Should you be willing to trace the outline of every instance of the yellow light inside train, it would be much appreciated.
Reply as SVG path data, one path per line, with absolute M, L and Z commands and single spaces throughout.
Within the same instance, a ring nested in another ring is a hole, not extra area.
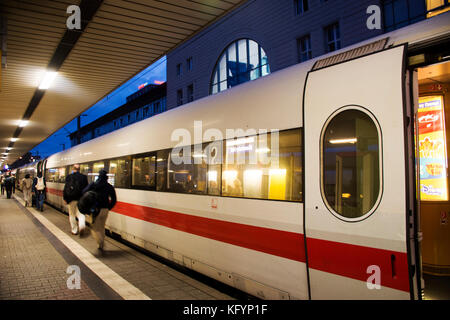
M 223 176 L 224 178 L 225 179 L 231 182 L 232 181 L 236 179 L 237 177 L 237 171 L 235 170 L 227 170 L 223 172 Z
M 15 142 L 19 139 L 17 138 L 11 138 L 10 140 L 11 142 Z
M 269 172 L 269 199 L 280 200 L 285 200 L 286 192 L 286 169 L 270 169 Z
M 217 182 L 217 171 L 208 171 L 208 181 L 211 182 Z
M 39 87 L 39 89 L 44 90 L 48 89 L 50 87 L 54 80 L 57 74 L 57 72 L 51 71 L 47 71 L 45 74 L 43 79 Z
M 349 193 L 344 193 L 340 196 L 343 198 L 350 198 L 351 196 L 351 194 Z
M 345 144 L 349 143 L 353 144 L 357 142 L 357 138 L 349 138 L 345 139 L 333 139 L 328 141 L 332 144 Z

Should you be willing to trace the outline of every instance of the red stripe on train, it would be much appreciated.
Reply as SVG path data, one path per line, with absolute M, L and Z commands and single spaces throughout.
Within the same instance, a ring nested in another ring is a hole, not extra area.
M 63 197 L 63 190 L 60 190 L 51 188 L 47 188 L 47 192 L 58 196 Z
M 368 272 L 367 268 L 370 266 L 375 266 L 380 268 L 380 277 L 381 285 L 391 288 L 409 292 L 409 279 L 407 254 L 405 253 L 362 246 L 307 237 L 308 255 L 308 259 L 309 267 L 314 269 L 347 277 L 358 280 L 365 281 L 373 274 L 373 270 Z M 392 256 L 396 259 L 392 262 Z
M 301 234 L 267 228 L 253 226 L 201 217 L 154 208 L 122 202 L 118 202 L 113 209 L 114 212 L 141 220 L 211 239 L 274 255 L 301 262 L 306 262 L 304 248 L 304 236 Z M 409 283 L 407 257 L 406 253 L 392 251 L 344 243 L 311 238 L 307 238 L 309 267 L 318 270 L 366 282 L 371 274 L 366 272 L 368 267 L 374 265 L 379 267 L 381 272 L 381 285 L 395 289 L 409 292 Z M 49 192 L 58 195 L 62 195 L 62 191 L 48 188 Z M 391 264 L 392 254 L 395 258 L 394 271 Z
M 193 234 L 215 240 L 259 251 L 297 261 L 305 262 L 304 245 L 303 235 L 296 233 L 277 230 L 212 219 L 174 212 L 121 202 L 118 202 L 112 211 L 135 218 Z

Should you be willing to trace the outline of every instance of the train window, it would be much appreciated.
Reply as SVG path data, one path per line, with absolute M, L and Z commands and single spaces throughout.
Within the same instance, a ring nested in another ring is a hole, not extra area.
M 168 162 L 170 151 L 171 150 L 159 150 L 161 151 L 157 151 L 156 160 L 156 166 L 157 176 L 156 174 L 157 183 L 156 188 L 157 186 L 157 191 L 167 191 L 168 187 L 167 182 L 167 174 Z
M 133 159 L 133 163 L 132 186 L 134 187 L 146 187 L 152 189 L 154 189 L 156 185 L 156 154 L 154 155 L 140 156 Z
M 114 159 L 109 161 L 108 182 L 112 185 L 117 188 L 129 188 L 130 160 L 124 158 L 119 159 Z
M 64 183 L 65 183 L 66 175 L 66 167 L 61 167 L 59 168 L 58 169 L 59 177 L 59 181 L 57 182 Z
M 281 132 L 276 132 L 255 136 L 235 139 L 226 141 L 225 161 L 222 173 L 222 195 L 227 196 L 266 199 L 275 200 L 302 201 L 302 182 L 301 129 L 294 129 Z
M 171 161 L 169 162 L 168 173 L 168 186 L 170 191 L 182 193 L 202 194 L 206 194 L 206 187 L 207 164 L 205 159 L 206 155 L 203 154 L 202 145 L 196 147 L 192 146 L 187 147 L 190 152 L 189 156 L 183 154 L 185 148 L 180 148 L 179 158 L 175 159 L 175 154 L 171 152 Z M 175 153 L 179 150 L 175 147 L 174 151 Z
M 366 215 L 375 205 L 380 195 L 380 137 L 377 126 L 374 119 L 363 111 L 352 109 L 347 109 L 338 113 L 326 124 L 322 137 L 322 192 L 326 204 L 333 214 L 337 213 L 341 217 L 353 219 Z
M 84 163 L 86 164 L 80 164 L 80 173 L 86 175 L 88 177 L 88 181 L 89 183 L 93 181 L 94 181 L 92 177 L 92 164 L 88 163 Z M 73 166 L 72 169 L 73 171 Z
M 45 176 L 46 182 L 59 182 L 59 172 L 57 168 L 50 168 L 52 169 L 48 169 L 46 177 Z
M 104 161 L 100 161 L 92 164 L 91 165 L 92 170 L 90 171 L 92 172 L 88 173 L 88 182 L 90 183 L 96 181 L 98 176 L 99 172 L 105 168 L 105 164 Z

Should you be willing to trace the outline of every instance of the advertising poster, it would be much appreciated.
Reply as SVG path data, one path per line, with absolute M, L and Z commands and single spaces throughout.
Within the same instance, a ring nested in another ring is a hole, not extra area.
M 444 109 L 442 96 L 427 96 L 419 98 L 419 108 L 418 112 L 419 132 L 420 173 L 420 184 L 421 200 L 426 201 L 444 201 L 448 200 L 447 182 L 447 163 L 444 118 Z

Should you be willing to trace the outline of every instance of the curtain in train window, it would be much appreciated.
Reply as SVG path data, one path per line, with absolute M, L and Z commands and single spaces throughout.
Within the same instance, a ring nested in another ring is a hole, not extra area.
M 357 110 L 345 110 L 333 117 L 326 127 L 322 140 L 322 191 L 327 204 L 333 211 L 346 218 L 358 218 L 369 212 L 375 204 L 380 194 L 380 184 L 379 137 L 377 128 L 373 120 L 364 112 Z

